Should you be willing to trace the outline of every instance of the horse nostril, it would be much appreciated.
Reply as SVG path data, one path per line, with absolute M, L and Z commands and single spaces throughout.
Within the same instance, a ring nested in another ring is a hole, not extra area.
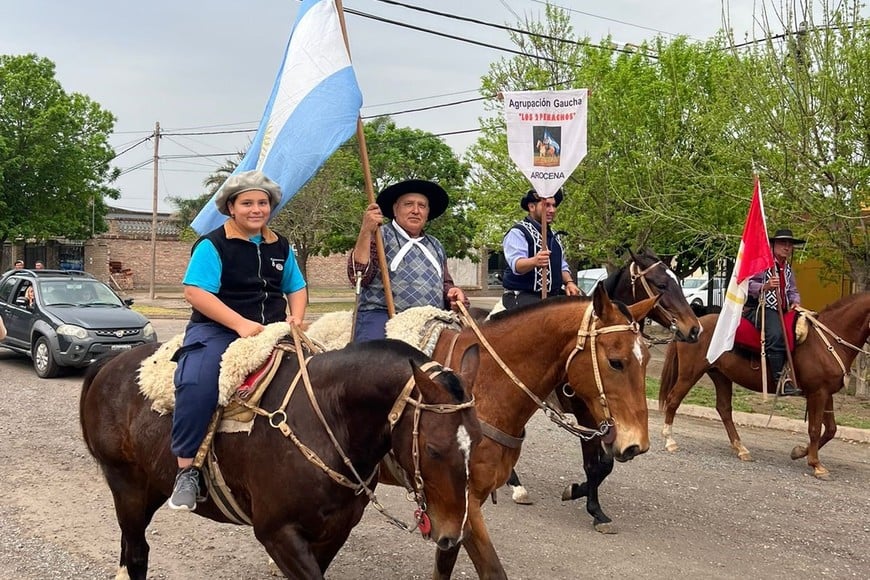
M 630 460 L 640 454 L 640 446 L 635 444 L 630 446 L 625 449 L 617 460 L 622 462 Z

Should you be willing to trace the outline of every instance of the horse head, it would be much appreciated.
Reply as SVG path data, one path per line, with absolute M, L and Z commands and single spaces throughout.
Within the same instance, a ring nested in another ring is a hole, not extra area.
M 607 283 L 608 290 L 613 298 L 627 304 L 632 304 L 645 298 L 658 295 L 661 299 L 654 309 L 649 313 L 649 317 L 662 326 L 672 331 L 676 340 L 693 343 L 697 341 L 702 329 L 701 324 L 689 305 L 674 273 L 650 250 L 644 248 L 637 253 L 628 250 L 630 257 L 629 263 L 618 271 Z
M 471 454 L 482 438 L 481 428 L 476 415 L 473 398 L 469 396 L 479 363 L 478 347 L 474 346 L 466 350 L 462 358 L 458 375 L 445 368 L 430 374 L 412 362 L 415 387 L 408 396 L 408 406 L 397 422 L 393 435 L 393 453 L 405 471 L 420 505 L 417 516 L 421 532 L 432 539 L 441 550 L 455 548 L 462 539 L 468 516 L 468 492 Z
M 604 450 L 619 461 L 626 461 L 649 450 L 648 419 L 645 389 L 645 374 L 650 355 L 641 335 L 637 320 L 655 307 L 658 297 L 647 298 L 630 307 L 611 301 L 603 285 L 595 286 L 590 312 L 585 313 L 574 352 L 567 362 L 568 381 L 575 394 L 583 400 L 597 425 L 610 425 L 601 439 Z

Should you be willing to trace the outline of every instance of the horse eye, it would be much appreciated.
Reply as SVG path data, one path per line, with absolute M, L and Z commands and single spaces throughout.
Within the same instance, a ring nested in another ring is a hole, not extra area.
M 661 283 L 656 285 L 659 290 L 665 291 L 667 288 L 667 284 L 665 283 Z
M 425 447 L 428 456 L 433 459 L 440 459 L 442 455 L 433 445 L 427 444 Z
M 611 368 L 618 371 L 622 371 L 624 368 L 623 362 L 619 359 L 608 359 L 609 364 Z

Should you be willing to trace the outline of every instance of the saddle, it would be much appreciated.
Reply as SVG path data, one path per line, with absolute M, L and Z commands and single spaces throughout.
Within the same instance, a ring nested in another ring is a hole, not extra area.
M 799 310 L 790 310 L 784 314 L 785 331 L 789 351 L 793 352 L 796 345 L 801 343 L 806 339 L 808 332 L 808 320 Z M 760 355 L 761 347 L 761 337 L 760 332 L 748 319 L 741 317 L 735 336 L 734 345 Z

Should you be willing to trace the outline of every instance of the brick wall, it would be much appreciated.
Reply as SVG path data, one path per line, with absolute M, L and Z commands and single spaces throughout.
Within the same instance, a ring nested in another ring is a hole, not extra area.
M 150 240 L 122 239 L 121 238 L 89 240 L 85 247 L 85 270 L 108 283 L 109 275 L 109 262 L 120 262 L 123 268 L 132 271 L 132 287 L 138 289 L 148 288 L 151 280 L 151 261 L 152 245 Z M 180 286 L 189 259 L 192 243 L 172 240 L 156 240 L 156 264 L 154 280 L 155 286 Z
M 321 288 L 352 288 L 348 280 L 346 270 L 346 254 L 334 254 L 329 256 L 316 256 L 309 258 L 307 265 L 307 282 L 309 286 Z

